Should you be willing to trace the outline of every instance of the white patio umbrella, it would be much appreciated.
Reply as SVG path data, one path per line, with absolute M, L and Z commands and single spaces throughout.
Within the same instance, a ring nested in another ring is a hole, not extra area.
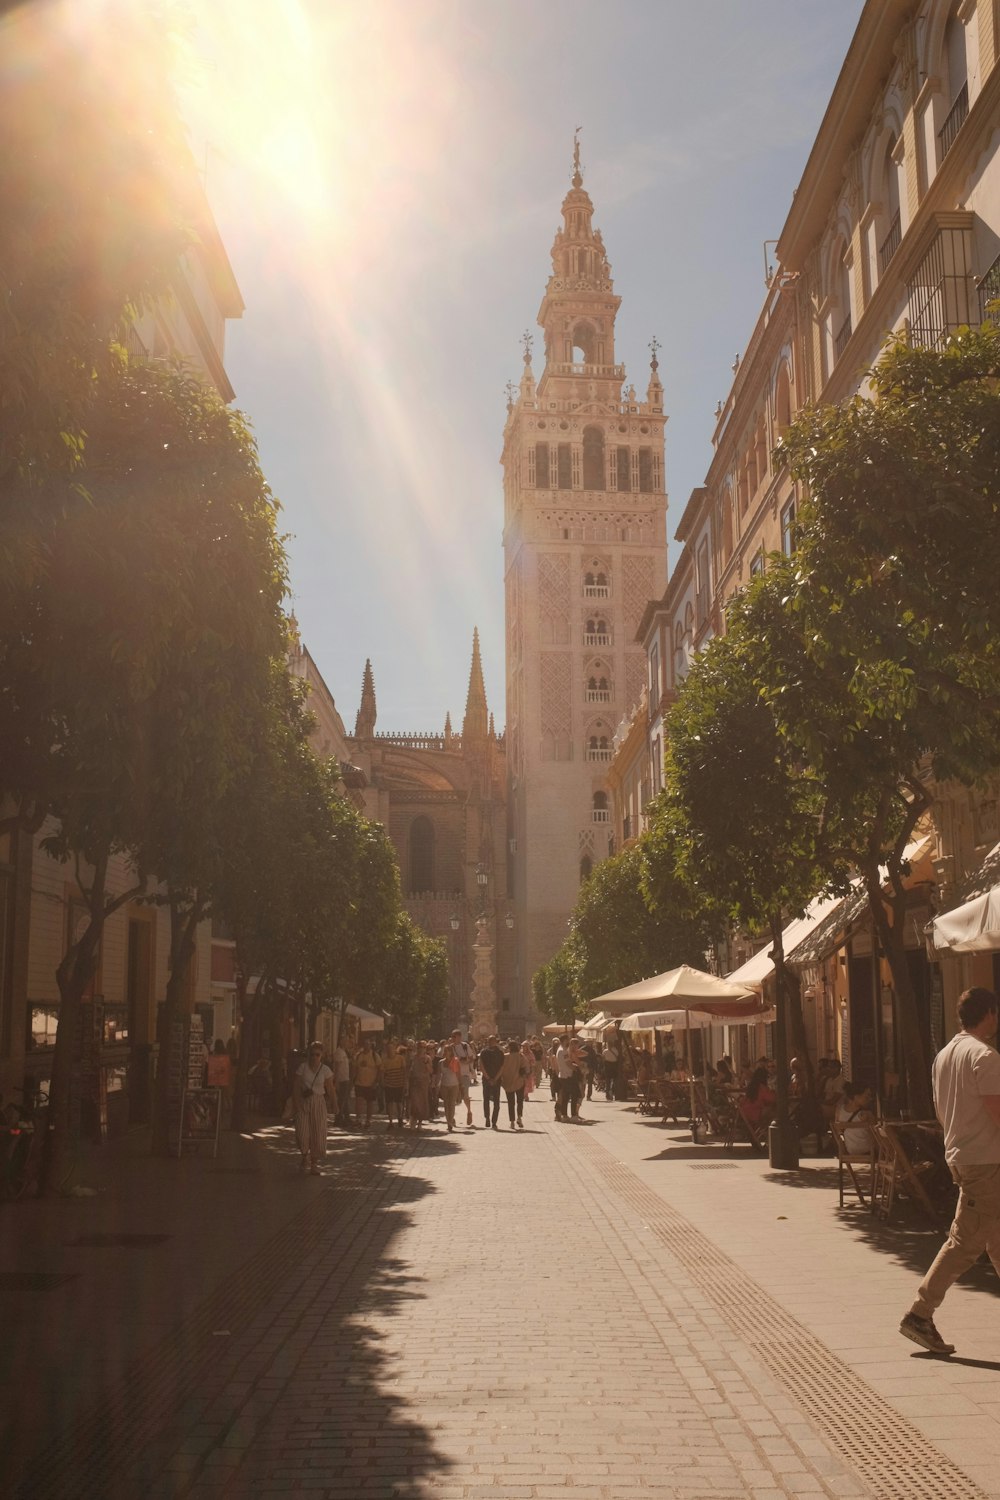
M 686 965 L 682 965 L 654 977 L 596 997 L 592 1003 L 601 1006 L 606 1014 L 627 1015 L 639 1010 L 644 1003 L 669 1002 L 674 1009 L 687 1013 L 695 1011 L 726 1019 L 737 1019 L 761 1013 L 767 1008 L 760 996 L 753 991 Z M 690 1085 L 692 1130 L 696 1114 L 693 1074 Z M 686 1034 L 690 1029 L 690 1015 L 686 1014 Z M 687 1035 L 687 1054 L 690 1063 L 690 1039 Z
M 706 1029 L 711 1025 L 712 1018 L 702 1011 L 682 1010 L 664 1010 L 634 1013 L 621 1020 L 621 1029 L 630 1032 L 641 1031 L 672 1030 L 674 1026 L 685 1025 Z
M 994 885 L 984 893 L 947 913 L 934 918 L 925 930 L 930 933 L 932 944 L 936 950 L 957 952 L 972 952 L 995 951 L 1000 949 L 1000 886 Z

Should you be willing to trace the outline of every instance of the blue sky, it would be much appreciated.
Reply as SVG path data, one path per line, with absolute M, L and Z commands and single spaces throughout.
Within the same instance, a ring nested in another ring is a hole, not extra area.
M 501 449 L 505 382 L 519 375 L 521 331 L 534 325 L 570 169 L 574 126 L 581 125 L 584 174 L 621 298 L 616 349 L 637 387 L 645 387 L 650 336 L 658 335 L 667 412 L 668 536 L 710 461 L 712 417 L 764 299 L 763 241 L 777 237 L 860 13 L 862 0 L 453 0 L 257 0 L 261 24 L 247 28 L 244 0 L 206 0 L 190 109 L 199 143 L 208 142 L 207 185 L 248 310 L 228 334 L 227 367 L 258 438 L 265 472 L 284 509 L 297 620 L 349 728 L 353 729 L 365 657 L 373 659 L 381 729 L 433 731 L 464 708 L 473 625 L 479 626 L 490 707 L 504 721 Z

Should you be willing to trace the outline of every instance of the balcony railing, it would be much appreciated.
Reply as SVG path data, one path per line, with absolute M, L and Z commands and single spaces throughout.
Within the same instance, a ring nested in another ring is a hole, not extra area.
M 610 689 L 588 689 L 586 691 L 586 702 L 591 703 L 601 703 L 610 702 L 612 697 Z
M 971 264 L 972 255 L 971 236 L 966 229 L 950 227 L 939 231 L 908 285 L 909 340 L 916 345 L 930 348 L 942 347 L 954 330 L 973 321 L 976 309 Z
M 581 362 L 553 362 L 546 365 L 546 373 L 554 375 L 587 375 L 597 378 L 608 378 L 620 381 L 625 379 L 625 365 L 600 365 Z
M 847 346 L 853 330 L 851 316 L 849 312 L 834 338 L 834 351 L 835 359 L 839 360 Z
M 938 134 L 939 149 L 938 154 L 939 165 L 943 162 L 968 114 L 969 107 L 968 86 L 966 82 L 957 96 Z
M 606 598 L 610 597 L 610 586 L 606 584 L 585 584 L 583 587 L 583 596 L 589 598 Z
M 879 247 L 878 256 L 880 277 L 884 275 L 888 266 L 899 247 L 901 240 L 901 223 L 899 210 L 897 210 L 888 232 Z
M 584 637 L 584 644 L 587 646 L 609 646 L 611 642 L 610 634 L 606 632 L 585 632 Z
M 596 823 L 609 823 L 611 820 L 611 813 L 609 809 L 594 808 L 592 812 L 592 821 Z
M 989 302 L 1000 299 L 1000 257 L 999 255 L 990 268 L 977 283 L 977 289 L 979 298 L 980 320 L 986 320 Z
M 594 762 L 610 762 L 613 753 L 611 748 L 604 748 L 588 747 L 586 753 L 586 760 Z

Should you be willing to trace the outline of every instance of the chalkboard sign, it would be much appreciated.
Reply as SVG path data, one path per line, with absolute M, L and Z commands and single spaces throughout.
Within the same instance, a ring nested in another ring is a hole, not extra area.
M 178 1136 L 177 1155 L 181 1155 L 185 1147 L 211 1145 L 213 1158 L 217 1152 L 221 1117 L 222 1090 L 215 1088 L 199 1088 L 185 1088 L 182 1098 Z

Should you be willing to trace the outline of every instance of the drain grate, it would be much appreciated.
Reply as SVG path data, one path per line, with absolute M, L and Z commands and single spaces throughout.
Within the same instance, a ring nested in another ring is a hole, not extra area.
M 602 1146 L 588 1140 L 574 1144 L 617 1194 L 641 1215 L 644 1225 L 660 1239 L 698 1287 L 764 1366 L 784 1384 L 819 1431 L 867 1484 L 875 1500 L 987 1500 L 986 1494 L 853 1370 L 804 1327 L 694 1225 L 651 1190 Z
M 689 1163 L 690 1169 L 699 1171 L 710 1170 L 738 1170 L 737 1164 L 732 1162 L 711 1162 L 707 1163 Z
M 136 1248 L 143 1248 L 162 1243 L 170 1239 L 172 1235 L 164 1233 L 95 1233 L 82 1236 L 67 1243 L 74 1247 L 103 1248 L 117 1247 Z
M 44 1292 L 77 1279 L 78 1273 L 10 1272 L 0 1272 L 0 1291 L 33 1291 Z

